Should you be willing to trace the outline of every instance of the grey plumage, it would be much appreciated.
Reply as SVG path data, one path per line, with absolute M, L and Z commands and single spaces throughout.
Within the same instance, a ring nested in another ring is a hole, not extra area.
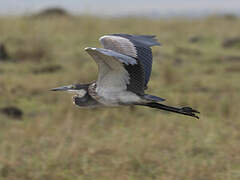
M 154 35 L 139 35 L 119 34 L 113 34 L 109 36 L 103 36 L 100 40 L 100 41 L 104 47 L 105 48 L 113 50 L 117 52 L 125 54 L 134 57 L 138 61 L 138 65 L 136 65 L 139 69 L 139 64 L 143 70 L 141 77 L 142 76 L 144 76 L 144 87 L 142 91 L 147 88 L 147 84 L 150 78 L 152 69 L 152 52 L 151 47 L 153 46 L 157 46 L 161 45 L 157 41 Z M 124 38 L 125 40 L 124 45 L 119 41 L 117 41 L 117 37 Z M 134 51 L 134 53 L 130 53 L 128 48 L 131 47 L 135 50 L 130 50 L 132 52 Z M 133 67 L 131 69 L 135 70 L 137 68 Z M 129 39 L 129 42 L 125 41 Z M 123 48 L 125 45 L 126 49 Z M 110 43 L 110 47 L 108 46 Z M 129 66 L 128 69 L 130 69 Z
M 154 35 L 140 35 L 142 36 L 137 35 L 119 34 L 113 34 L 116 36 L 120 36 L 129 39 L 134 45 L 137 51 L 137 58 L 143 65 L 145 72 L 145 85 L 147 88 L 147 84 L 150 78 L 151 73 L 152 69 L 152 52 L 151 47 L 154 46 L 160 46 L 160 44 L 157 40 Z
M 99 56 L 103 55 L 111 57 L 116 58 L 116 60 L 121 62 L 127 65 L 132 65 L 137 64 L 137 63 L 136 59 L 133 58 L 123 54 L 121 54 L 117 52 L 111 50 L 99 48 L 92 48 L 88 47 L 84 49 L 91 55 Z M 102 57 L 97 57 L 100 58 Z
M 98 66 L 98 78 L 96 82 L 91 83 L 66 86 L 52 89 L 54 91 L 67 91 L 76 93 L 77 95 L 72 99 L 77 106 L 84 107 L 113 106 L 126 105 L 138 105 L 161 109 L 186 115 L 198 118 L 195 114 L 197 111 L 189 107 L 179 108 L 164 105 L 158 103 L 165 100 L 165 99 L 151 95 L 145 94 L 144 92 L 147 88 L 148 81 L 149 81 L 152 69 L 152 53 L 151 46 L 161 45 L 156 40 L 155 36 L 143 35 L 115 34 L 103 36 L 99 39 L 104 48 L 90 48 L 92 47 L 85 48 L 86 52 L 94 59 Z

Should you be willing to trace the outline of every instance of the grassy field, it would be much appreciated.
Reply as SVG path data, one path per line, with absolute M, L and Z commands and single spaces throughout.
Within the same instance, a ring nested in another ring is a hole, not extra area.
M 240 35 L 240 19 L 229 17 L 209 17 L 204 19 L 188 20 L 184 19 L 152 20 L 141 18 L 129 18 L 103 19 L 89 16 L 79 17 L 64 16 L 60 17 L 0 17 L 0 42 L 6 46 L 10 59 L 0 62 L 0 107 L 2 111 L 0 115 L 0 180 L 142 180 L 235 180 L 240 179 L 240 44 L 237 39 Z M 153 48 L 154 60 L 153 72 L 147 92 L 167 99 L 166 104 L 182 106 L 188 105 L 201 111 L 200 120 L 188 117 L 142 107 L 132 108 L 127 107 L 117 108 L 88 110 L 75 107 L 69 94 L 55 93 L 47 91 L 54 87 L 76 83 L 93 81 L 97 76 L 97 67 L 94 62 L 83 49 L 88 46 L 101 47 L 97 39 L 102 35 L 111 33 L 156 34 L 162 46 Z M 23 112 L 23 117 L 14 117 L 2 110 L 7 107 L 17 107 Z

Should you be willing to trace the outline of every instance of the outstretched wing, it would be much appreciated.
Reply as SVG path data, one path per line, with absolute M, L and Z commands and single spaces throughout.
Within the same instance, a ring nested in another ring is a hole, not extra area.
M 147 88 L 147 84 L 150 78 L 152 69 L 152 52 L 151 47 L 156 45 L 160 45 L 155 38 L 155 36 L 151 35 L 139 35 L 119 34 L 113 34 L 111 35 L 107 35 L 103 36 L 99 39 L 104 48 L 109 49 L 122 54 L 133 57 L 133 58 L 137 59 L 137 62 L 138 66 L 143 66 L 144 72 L 144 79 L 145 77 L 144 83 L 145 89 Z
M 128 86 L 133 86 L 136 88 L 132 88 L 132 92 L 136 93 L 137 94 L 144 94 L 144 77 L 140 77 L 144 75 L 142 67 L 138 67 L 138 63 L 136 59 L 132 57 L 107 49 L 95 48 L 86 48 L 85 50 L 90 54 L 98 65 L 99 72 L 98 73 L 97 87 L 99 92 L 106 92 L 109 94 L 112 92 L 120 92 L 128 89 Z M 133 82 L 135 83 L 131 85 L 131 78 L 135 78 L 134 77 L 138 78 L 138 80 Z

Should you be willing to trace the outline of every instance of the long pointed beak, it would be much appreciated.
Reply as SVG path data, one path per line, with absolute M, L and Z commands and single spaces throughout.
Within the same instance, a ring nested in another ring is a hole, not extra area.
M 68 91 L 73 90 L 73 88 L 70 84 L 70 86 L 64 86 L 51 89 L 49 90 L 52 91 Z

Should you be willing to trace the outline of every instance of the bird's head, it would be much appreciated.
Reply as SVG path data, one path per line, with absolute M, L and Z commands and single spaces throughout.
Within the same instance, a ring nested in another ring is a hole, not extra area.
M 95 107 L 99 104 L 89 95 L 88 90 L 89 85 L 92 85 L 90 84 L 73 84 L 75 85 L 71 85 L 59 87 L 51 89 L 51 91 L 63 91 L 75 94 L 73 97 L 73 103 L 78 106 L 81 107 Z

